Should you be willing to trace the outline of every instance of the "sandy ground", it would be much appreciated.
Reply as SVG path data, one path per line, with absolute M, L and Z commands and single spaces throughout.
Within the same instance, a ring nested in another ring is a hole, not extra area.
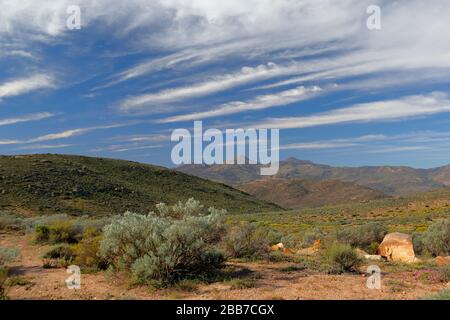
M 29 236 L 10 234 L 0 234 L 0 246 L 21 248 L 21 255 L 16 263 L 12 265 L 13 276 L 19 276 L 28 280 L 29 284 L 11 287 L 7 293 L 11 299 L 156 299 L 253 299 L 290 300 L 305 299 L 309 300 L 328 299 L 338 300 L 345 299 L 414 299 L 436 293 L 448 286 L 442 283 L 425 283 L 415 280 L 412 274 L 402 272 L 397 273 L 383 274 L 381 290 L 372 290 L 367 288 L 366 284 L 367 278 L 363 275 L 332 275 L 322 274 L 306 270 L 289 272 L 283 272 L 279 269 L 292 265 L 291 263 L 233 263 L 229 265 L 239 270 L 245 268 L 252 270 L 258 277 L 256 286 L 248 289 L 232 289 L 230 285 L 225 283 L 217 283 L 199 286 L 194 292 L 186 292 L 178 290 L 157 290 L 146 287 L 131 288 L 125 277 L 113 276 L 107 273 L 87 274 L 82 274 L 80 290 L 71 290 L 66 287 L 65 280 L 69 276 L 64 269 L 44 269 L 40 257 L 47 247 L 33 245 Z M 402 281 L 400 289 L 392 290 L 392 283 Z

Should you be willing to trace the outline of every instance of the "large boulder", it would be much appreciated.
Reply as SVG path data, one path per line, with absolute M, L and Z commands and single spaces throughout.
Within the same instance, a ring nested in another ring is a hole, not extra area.
M 415 255 L 412 238 L 410 235 L 401 233 L 392 233 L 386 235 L 383 241 L 380 245 L 378 250 L 378 254 L 390 261 L 395 261 L 409 263 L 414 263 L 419 261 Z

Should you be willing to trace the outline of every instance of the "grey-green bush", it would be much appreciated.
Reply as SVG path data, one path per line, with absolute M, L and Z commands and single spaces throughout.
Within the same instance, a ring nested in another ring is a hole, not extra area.
M 236 258 L 259 258 L 266 257 L 269 252 L 270 244 L 270 240 L 267 236 L 267 230 L 256 226 L 254 223 L 243 222 L 231 227 L 228 231 L 223 243 L 226 252 L 229 257 Z
M 150 283 L 155 280 L 160 281 L 171 281 L 178 277 L 200 273 L 208 269 L 219 267 L 223 259 L 219 258 L 215 250 L 215 245 L 219 242 L 224 231 L 225 211 L 212 208 L 206 211 L 198 201 L 191 199 L 184 203 L 179 203 L 173 206 L 162 204 L 157 205 L 157 212 L 150 212 L 147 216 L 128 212 L 121 216 L 113 219 L 112 223 L 104 228 L 104 234 L 100 246 L 100 255 L 109 261 L 109 263 L 117 269 L 130 270 L 135 281 L 139 283 Z
M 337 272 L 341 272 L 350 271 L 355 268 L 359 265 L 361 261 L 358 256 L 355 250 L 349 245 L 335 243 L 328 248 L 325 252 L 326 256 L 333 267 L 333 271 Z
M 370 223 L 353 228 L 348 228 L 338 231 L 337 236 L 337 240 L 342 243 L 350 245 L 353 247 L 367 248 L 375 243 L 380 243 L 388 232 L 386 227 L 381 224 L 374 222 L 376 223 Z
M 7 265 L 15 260 L 19 254 L 19 250 L 17 249 L 6 248 L 0 247 L 0 300 L 4 300 L 8 298 L 6 294 L 6 283 L 8 276 L 8 270 Z
M 430 253 L 435 256 L 446 256 L 450 255 L 450 219 L 434 222 L 423 235 L 422 240 L 424 248 Z

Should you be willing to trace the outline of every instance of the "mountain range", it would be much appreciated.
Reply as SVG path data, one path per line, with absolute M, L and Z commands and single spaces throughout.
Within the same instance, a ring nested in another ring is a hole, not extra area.
M 417 169 L 409 167 L 395 166 L 335 167 L 327 165 L 317 164 L 310 161 L 300 160 L 292 157 L 280 162 L 280 168 L 278 174 L 272 177 L 264 177 L 260 175 L 260 166 L 247 164 L 241 165 L 214 165 L 210 166 L 202 165 L 185 165 L 177 168 L 178 171 L 234 186 L 263 179 L 269 180 L 274 178 L 288 180 L 294 179 L 319 181 L 328 180 L 336 180 L 344 182 L 350 182 L 379 191 L 385 194 L 395 196 L 400 196 L 430 191 L 450 186 L 450 165 L 442 167 L 430 169 Z

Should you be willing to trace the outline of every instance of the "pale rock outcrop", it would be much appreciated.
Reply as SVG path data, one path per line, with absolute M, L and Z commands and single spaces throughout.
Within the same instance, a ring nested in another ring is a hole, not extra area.
M 285 249 L 283 243 L 279 243 L 277 244 L 272 246 L 271 249 L 273 251 L 283 251 Z
M 378 251 L 379 255 L 386 258 L 389 261 L 395 261 L 407 263 L 414 263 L 420 261 L 415 255 L 412 238 L 410 235 L 401 233 L 391 233 L 386 235 L 383 241 L 380 245 Z

